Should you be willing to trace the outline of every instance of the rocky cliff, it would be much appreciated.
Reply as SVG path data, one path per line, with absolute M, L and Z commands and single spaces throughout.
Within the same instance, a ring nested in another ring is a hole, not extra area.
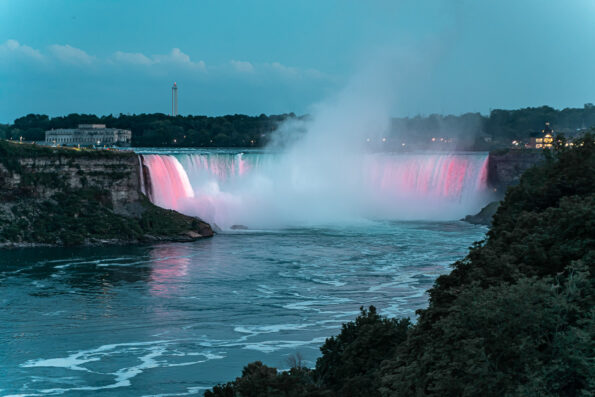
M 546 159 L 543 150 L 518 150 L 508 150 L 493 152 L 489 153 L 488 172 L 488 181 L 491 186 L 499 191 L 503 194 L 508 186 L 514 185 L 518 183 L 522 174 L 528 169 Z
M 25 245 L 64 245 L 126 243 L 163 240 L 188 241 L 203 237 L 210 237 L 213 233 L 209 225 L 201 220 L 157 207 L 150 203 L 140 190 L 140 170 L 138 157 L 131 152 L 85 150 L 48 148 L 2 141 L 0 145 L 0 246 Z

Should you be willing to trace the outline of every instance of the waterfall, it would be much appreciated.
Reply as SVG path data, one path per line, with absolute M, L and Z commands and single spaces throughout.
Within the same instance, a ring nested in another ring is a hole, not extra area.
M 194 193 L 185 170 L 180 163 L 174 156 L 162 155 L 143 155 L 144 162 L 148 166 L 151 189 L 151 198 L 154 204 L 165 208 L 179 210 L 184 200 L 194 197 Z
M 430 153 L 400 154 L 368 154 L 360 157 L 329 161 L 321 164 L 271 153 L 200 152 L 142 155 L 149 172 L 152 201 L 157 205 L 200 217 L 223 228 L 228 228 L 235 224 L 243 224 L 252 227 L 280 227 L 347 222 L 358 219 L 420 219 L 443 220 L 457 219 L 480 208 L 487 202 L 487 153 L 442 154 Z

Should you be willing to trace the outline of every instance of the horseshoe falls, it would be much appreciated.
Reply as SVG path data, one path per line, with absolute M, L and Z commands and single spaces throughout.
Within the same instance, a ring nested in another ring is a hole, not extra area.
M 487 153 L 412 153 L 408 154 L 374 153 L 337 159 L 331 158 L 320 161 L 272 152 L 236 151 L 229 149 L 213 151 L 191 149 L 172 152 L 146 153 L 141 155 L 148 195 L 156 205 L 203 218 L 225 230 L 235 225 L 241 225 L 252 229 L 342 224 L 372 220 L 454 220 L 477 211 L 488 202 L 489 190 L 487 183 Z

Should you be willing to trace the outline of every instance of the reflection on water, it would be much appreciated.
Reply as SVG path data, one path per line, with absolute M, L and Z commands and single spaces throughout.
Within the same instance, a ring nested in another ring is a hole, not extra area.
M 188 244 L 162 244 L 151 246 L 57 249 L 31 249 L 3 251 L 0 255 L 0 395 L 67 396 L 93 395 L 100 391 L 103 396 L 142 396 L 198 394 L 211 385 L 237 377 L 247 362 L 258 360 L 284 369 L 288 355 L 300 351 L 308 365 L 313 365 L 325 338 L 338 332 L 342 323 L 355 317 L 361 305 L 375 304 L 385 315 L 410 316 L 427 302 L 426 290 L 437 276 L 448 271 L 448 264 L 461 257 L 472 242 L 483 237 L 486 228 L 455 222 L 438 223 L 416 222 L 379 222 L 340 228 L 296 229 L 273 232 L 238 232 Z
M 163 296 L 171 293 L 175 293 L 180 284 L 181 279 L 188 275 L 188 267 L 191 262 L 190 250 L 188 245 L 173 245 L 171 246 L 163 246 L 154 248 L 150 251 L 151 273 L 150 290 L 151 294 L 158 296 Z

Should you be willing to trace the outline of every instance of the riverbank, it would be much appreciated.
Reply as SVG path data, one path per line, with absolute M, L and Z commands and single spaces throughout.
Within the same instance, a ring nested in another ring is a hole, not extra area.
M 211 226 L 199 219 L 155 206 L 145 197 L 140 188 L 140 173 L 138 157 L 132 152 L 66 148 L 54 148 L 0 141 L 0 247 L 58 246 L 132 244 L 160 241 L 192 241 L 214 235 Z

